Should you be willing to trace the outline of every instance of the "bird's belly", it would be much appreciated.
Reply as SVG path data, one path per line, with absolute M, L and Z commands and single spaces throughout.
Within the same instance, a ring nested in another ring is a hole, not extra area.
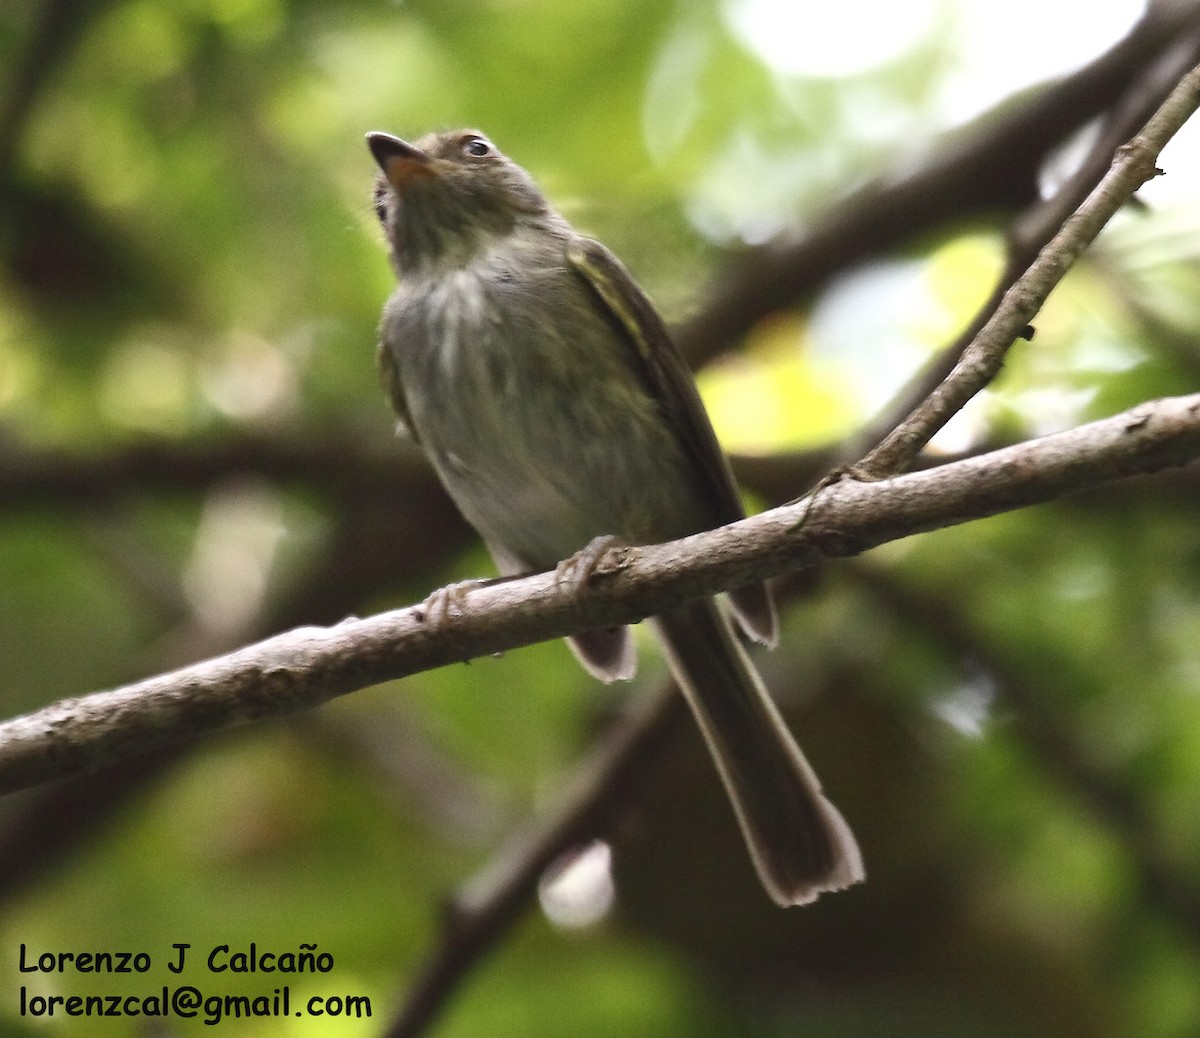
M 706 523 L 687 506 L 692 495 L 676 443 L 656 429 L 643 429 L 596 414 L 594 407 L 551 398 L 549 394 L 540 398 L 543 406 L 526 409 L 518 403 L 506 409 L 475 409 L 475 426 L 467 437 L 455 428 L 425 441 L 443 482 L 465 516 L 494 548 L 521 561 L 523 568 L 546 568 L 580 549 L 597 536 L 610 534 L 630 543 L 649 543 L 695 532 Z
M 438 285 L 438 295 L 396 307 L 392 334 L 413 428 L 459 509 L 486 539 L 503 568 L 547 568 L 604 534 L 632 543 L 650 543 L 686 535 L 714 524 L 694 462 L 645 385 L 632 349 L 597 312 L 576 278 L 539 284 L 536 291 L 513 292 L 513 286 L 463 273 Z

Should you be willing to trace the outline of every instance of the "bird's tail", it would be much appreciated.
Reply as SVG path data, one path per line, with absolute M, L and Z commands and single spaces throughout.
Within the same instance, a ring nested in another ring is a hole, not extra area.
M 811 902 L 823 891 L 838 890 L 865 879 L 861 854 L 849 826 L 822 791 L 820 783 L 782 719 L 720 605 L 714 600 L 700 600 L 654 618 L 673 672 L 697 720 L 731 801 L 757 871 L 769 895 L 782 906 Z

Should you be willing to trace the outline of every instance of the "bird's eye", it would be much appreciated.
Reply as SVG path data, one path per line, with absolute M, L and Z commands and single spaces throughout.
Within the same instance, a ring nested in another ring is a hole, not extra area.
M 477 137 L 468 138 L 463 147 L 464 153 L 473 157 L 482 157 L 491 154 L 493 150 L 492 146 L 487 140 Z

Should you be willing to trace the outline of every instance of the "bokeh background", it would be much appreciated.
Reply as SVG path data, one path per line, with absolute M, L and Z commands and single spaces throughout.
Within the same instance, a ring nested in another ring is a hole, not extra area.
M 375 320 L 393 282 L 368 202 L 373 169 L 361 134 L 478 125 L 531 171 L 574 223 L 614 247 L 674 322 L 697 333 L 739 263 L 821 230 L 838 207 L 923 168 L 1116 45 L 1144 12 L 1141 2 L 915 0 L 814 4 L 775 0 L 407 0 L 395 3 L 259 0 L 9 0 L 0 12 L 0 708 L 5 716 L 163 671 L 281 630 L 410 603 L 449 581 L 492 571 L 412 447 L 396 441 L 373 367 Z M 582 861 L 526 908 L 452 997 L 438 1035 L 1071 1036 L 1179 1038 L 1200 1033 L 1200 613 L 1197 472 L 1188 469 L 890 545 L 787 583 L 782 646 L 760 663 L 826 786 L 861 837 L 870 883 L 785 914 L 761 895 L 697 736 L 686 723 L 667 732 Z M 364 691 L 305 716 L 244 729 L 0 801 L 0 1034 L 169 1036 L 203 1029 L 180 1020 L 54 1021 L 20 1016 L 18 992 L 136 994 L 166 982 L 172 943 L 288 950 L 313 942 L 337 960 L 330 975 L 292 982 L 304 994 L 368 994 L 374 1018 L 225 1021 L 225 1036 L 379 1035 L 439 938 L 443 901 L 555 801 L 613 717 L 664 680 L 650 644 L 632 687 L 600 688 L 554 643 Z M 1032 179 L 925 210 L 913 202 L 888 249 L 851 241 L 822 269 L 792 271 L 790 298 L 694 356 L 705 398 L 755 507 L 799 494 L 971 318 L 1003 268 L 1005 235 L 1038 190 Z M 997 382 L 935 440 L 930 456 L 968 452 L 1077 424 L 1158 396 L 1195 391 L 1200 374 L 1200 124 L 1189 125 L 1161 157 L 1164 169 L 1062 285 Z M 112 978 L 18 973 L 19 945 L 29 952 L 132 949 L 154 954 L 150 975 Z M 1153 4 L 1151 41 L 1127 60 L 1127 80 L 1198 31 L 1195 1 Z M 1039 178 L 1049 191 L 1090 137 L 1064 130 Z M 277 978 L 213 979 L 186 977 L 218 995 L 273 988 Z

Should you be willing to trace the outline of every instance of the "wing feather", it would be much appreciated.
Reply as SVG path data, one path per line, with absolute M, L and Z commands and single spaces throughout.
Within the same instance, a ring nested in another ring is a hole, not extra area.
M 696 467 L 699 488 L 709 501 L 715 527 L 744 518 L 745 514 L 729 464 L 720 446 L 690 372 L 655 307 L 617 257 L 600 242 L 577 235 L 567 244 L 566 260 L 580 274 L 625 333 L 639 363 L 648 390 L 659 403 Z M 772 645 L 777 641 L 777 618 L 769 591 L 764 585 L 755 585 L 732 592 L 730 599 L 740 624 L 751 638 Z

